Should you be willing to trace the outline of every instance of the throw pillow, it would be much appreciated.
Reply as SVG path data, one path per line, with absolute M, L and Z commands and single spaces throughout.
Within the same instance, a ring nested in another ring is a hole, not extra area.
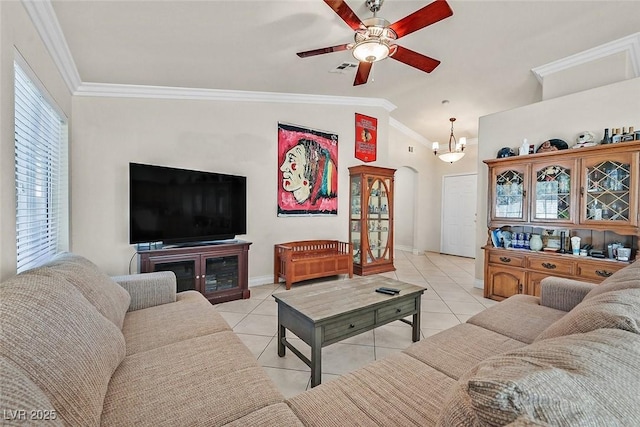
M 38 269 L 39 274 L 59 274 L 72 284 L 81 292 L 83 296 L 97 308 L 99 312 L 121 329 L 123 324 L 124 318 L 130 303 L 130 296 L 128 292 L 90 261 L 80 256 L 69 253 L 61 253 L 45 265 L 46 269 Z
M 634 263 L 616 272 L 612 275 L 601 282 L 602 283 L 593 289 L 583 298 L 586 300 L 603 293 L 617 290 L 630 289 L 634 288 L 636 289 L 640 289 L 640 262 L 634 262 Z
M 635 333 L 640 335 L 640 289 L 628 289 L 608 292 L 584 300 L 563 317 L 549 326 L 534 341 L 561 336 L 588 332 L 593 330 L 605 328 L 620 329 Z
M 116 326 L 97 311 L 72 284 L 60 277 L 51 277 L 25 272 L 0 284 L 0 313 L 2 336 L 0 355 L 12 361 L 46 396 L 65 425 L 98 426 L 108 385 L 112 375 L 125 356 L 125 342 L 122 333 Z
M 41 389 L 29 379 L 25 372 L 18 368 L 5 357 L 0 357 L 0 407 L 3 411 L 2 426 L 20 426 L 35 425 L 41 423 L 49 427 L 63 427 L 64 425 L 50 401 Z
M 452 390 L 450 398 L 439 419 L 439 425 L 454 425 L 457 420 L 466 420 L 460 425 L 473 426 L 501 426 L 506 424 L 523 422 L 553 425 L 640 425 L 640 409 L 635 391 L 640 389 L 640 336 L 623 330 L 609 329 L 600 329 L 583 334 L 578 334 L 540 341 L 523 348 L 487 359 L 477 365 L 461 378 Z

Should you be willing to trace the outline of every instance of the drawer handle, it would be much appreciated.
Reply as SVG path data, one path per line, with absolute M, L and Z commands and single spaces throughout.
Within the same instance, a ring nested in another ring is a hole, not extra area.
M 401 308 L 397 308 L 396 311 L 396 313 L 399 313 L 403 310 Z
M 502 256 L 502 257 L 498 258 L 503 262 L 507 263 L 511 262 L 511 258 Z
M 555 269 L 556 267 L 556 265 L 551 263 L 545 263 L 547 262 L 543 263 L 542 262 L 542 266 L 545 268 L 550 269 Z
M 605 277 L 605 278 L 610 276 L 614 273 L 604 270 L 596 270 L 596 273 L 598 276 Z
M 350 325 L 349 323 L 349 328 L 352 329 L 350 328 L 355 328 L 355 326 L 352 322 Z

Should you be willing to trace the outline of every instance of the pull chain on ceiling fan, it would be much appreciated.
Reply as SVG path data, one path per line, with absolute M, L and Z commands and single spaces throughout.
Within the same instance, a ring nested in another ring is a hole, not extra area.
M 353 56 L 360 62 L 355 76 L 354 86 L 363 84 L 367 82 L 373 63 L 390 57 L 425 72 L 430 73 L 439 65 L 440 61 L 395 44 L 396 40 L 409 34 L 453 15 L 453 11 L 445 0 L 437 0 L 392 24 L 382 18 L 377 17 L 377 13 L 380 9 L 384 0 L 366 0 L 366 5 L 373 14 L 371 18 L 361 21 L 344 0 L 323 0 L 355 31 L 354 38 L 354 43 L 350 43 L 297 53 L 299 57 L 304 58 L 338 51 L 352 50 Z

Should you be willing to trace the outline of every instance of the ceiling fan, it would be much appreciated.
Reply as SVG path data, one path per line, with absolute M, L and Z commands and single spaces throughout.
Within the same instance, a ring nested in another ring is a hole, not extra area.
M 409 34 L 453 15 L 453 11 L 445 0 L 437 0 L 392 24 L 382 18 L 377 17 L 377 13 L 380 9 L 384 0 L 366 0 L 366 5 L 373 14 L 373 17 L 361 21 L 344 0 L 323 0 L 355 31 L 354 43 L 349 43 L 297 53 L 299 57 L 304 58 L 334 52 L 346 50 L 352 50 L 353 55 L 359 62 L 353 86 L 365 84 L 368 79 L 373 63 L 389 57 L 428 73 L 432 71 L 439 65 L 440 61 L 395 44 L 396 40 Z

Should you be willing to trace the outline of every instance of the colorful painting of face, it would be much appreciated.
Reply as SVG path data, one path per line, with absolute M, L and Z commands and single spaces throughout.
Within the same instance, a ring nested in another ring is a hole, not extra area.
M 337 170 L 338 136 L 334 134 L 287 124 L 278 123 L 278 158 L 279 170 L 278 177 L 279 181 L 278 190 L 278 216 L 311 215 L 337 215 Z

